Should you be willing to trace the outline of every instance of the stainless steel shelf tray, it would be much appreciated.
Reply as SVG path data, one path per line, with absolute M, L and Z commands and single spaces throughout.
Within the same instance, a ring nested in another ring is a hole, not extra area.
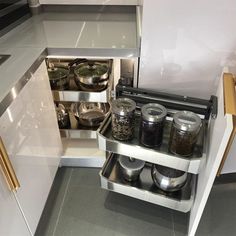
M 75 87 L 73 79 L 70 79 L 70 84 L 73 84 L 70 86 L 71 90 L 60 90 L 62 91 L 56 90 L 52 90 L 53 98 L 54 96 L 54 101 L 58 101 L 58 102 L 62 101 L 73 102 L 83 101 L 92 102 L 101 102 L 106 103 L 110 101 L 111 92 L 112 88 L 112 81 L 111 77 L 107 88 L 104 90 L 100 92 L 94 92 L 78 90 L 79 89 Z
M 95 139 L 97 138 L 96 131 L 97 130 L 91 130 L 75 129 L 60 129 L 60 134 L 62 138 L 79 139 Z
M 180 190 L 172 193 L 168 193 L 161 190 L 156 187 L 153 182 L 151 176 L 151 167 L 150 163 L 146 163 L 146 165 L 141 173 L 138 181 L 132 182 L 127 182 L 123 177 L 119 165 L 118 161 L 119 155 L 115 154 L 111 154 L 106 161 L 100 173 L 101 188 L 122 194 L 145 201 L 163 206 L 172 209 L 183 212 L 188 212 L 191 208 L 194 200 L 196 181 L 196 175 L 188 174 L 188 179 L 184 187 Z
M 138 137 L 139 137 L 139 122 L 140 118 L 138 114 L 136 117 L 136 125 L 134 138 L 130 141 L 123 142 L 115 140 L 112 136 L 111 127 L 111 114 L 109 114 L 103 122 L 97 132 L 99 148 L 103 150 L 115 153 L 133 157 L 139 159 L 144 160 L 148 162 L 158 164 L 188 172 L 194 174 L 198 174 L 200 166 L 201 160 L 206 158 L 206 122 L 204 121 L 201 129 L 197 143 L 192 156 L 187 158 L 179 156 L 173 154 L 168 151 L 168 142 L 172 120 L 166 120 L 165 123 L 162 145 L 160 147 L 153 149 L 145 147 L 140 145 Z
M 99 127 L 88 127 L 80 125 L 78 121 L 77 121 L 75 117 L 70 110 L 71 102 L 59 102 L 59 103 L 63 104 L 68 111 L 69 113 L 69 117 L 70 123 L 69 127 L 68 127 L 64 129 L 60 129 L 60 134 L 62 138 L 77 139 L 97 139 L 97 131 Z

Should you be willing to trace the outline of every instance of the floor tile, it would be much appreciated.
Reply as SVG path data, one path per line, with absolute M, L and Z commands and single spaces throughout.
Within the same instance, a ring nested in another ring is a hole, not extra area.
M 35 236 L 52 236 L 56 226 L 60 210 L 62 206 L 62 201 L 66 193 L 65 193 L 68 183 L 69 180 L 73 170 L 72 168 L 59 168 L 56 175 L 53 185 L 48 198 L 43 213 L 41 217 L 40 222 L 36 231 Z
M 119 236 L 146 235 L 155 236 L 153 235 L 173 236 L 173 231 L 171 219 L 171 211 L 161 207 L 115 193 L 110 193 L 101 189 L 97 181 L 99 182 L 98 170 L 94 169 L 78 168 L 73 171 L 71 181 L 58 224 L 55 234 L 56 236 L 69 235 L 76 235 L 91 236 L 95 234 L 104 236 L 109 235 Z M 89 174 L 90 178 L 84 178 Z
M 36 236 L 90 236 L 95 235 L 100 236 L 157 236 L 183 236 L 187 235 L 188 219 L 188 214 L 182 213 L 122 195 L 117 193 L 109 192 L 100 188 L 99 173 L 100 169 L 86 168 L 61 168 L 58 172 L 55 180 L 44 212 L 37 230 Z M 229 176 L 216 180 L 208 200 L 195 236 L 231 236 L 235 235 L 236 229 L 236 206 L 235 202 L 236 196 L 236 184 L 233 178 Z

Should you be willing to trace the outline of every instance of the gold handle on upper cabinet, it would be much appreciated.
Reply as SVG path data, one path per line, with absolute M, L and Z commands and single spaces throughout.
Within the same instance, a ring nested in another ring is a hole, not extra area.
M 1 136 L 0 138 L 0 164 L 2 172 L 5 178 L 7 183 L 10 190 L 13 191 L 17 190 L 20 186 L 19 182 L 17 178 L 14 170 L 8 155 L 6 149 L 4 145 Z

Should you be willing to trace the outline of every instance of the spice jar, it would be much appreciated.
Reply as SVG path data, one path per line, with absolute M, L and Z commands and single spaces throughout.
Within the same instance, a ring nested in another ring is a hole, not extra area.
M 136 106 L 136 104 L 133 100 L 126 98 L 118 98 L 112 102 L 112 135 L 115 139 L 123 141 L 132 139 L 134 134 L 134 127 L 135 119 L 134 114 Z
M 196 114 L 192 112 L 188 111 L 182 111 L 175 113 L 173 117 L 173 121 L 170 135 L 169 148 L 170 152 L 183 156 L 191 156 L 193 153 L 194 147 L 197 141 L 197 139 L 200 129 L 201 125 L 201 121 L 200 117 Z
M 150 103 L 143 106 L 142 105 L 141 112 L 140 135 L 140 143 L 148 147 L 153 147 L 160 146 L 162 142 L 163 131 L 164 123 L 165 118 L 167 114 L 167 111 L 165 107 L 161 105 L 153 103 Z

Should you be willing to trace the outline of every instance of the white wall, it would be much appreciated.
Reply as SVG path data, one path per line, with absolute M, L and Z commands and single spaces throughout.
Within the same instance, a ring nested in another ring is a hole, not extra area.
M 220 76 L 223 66 L 236 67 L 236 0 L 197 0 L 180 0 L 176 1 L 170 0 L 144 0 L 143 15 L 141 54 L 140 80 L 139 87 L 169 91 L 175 93 L 207 98 L 216 91 L 217 79 Z

